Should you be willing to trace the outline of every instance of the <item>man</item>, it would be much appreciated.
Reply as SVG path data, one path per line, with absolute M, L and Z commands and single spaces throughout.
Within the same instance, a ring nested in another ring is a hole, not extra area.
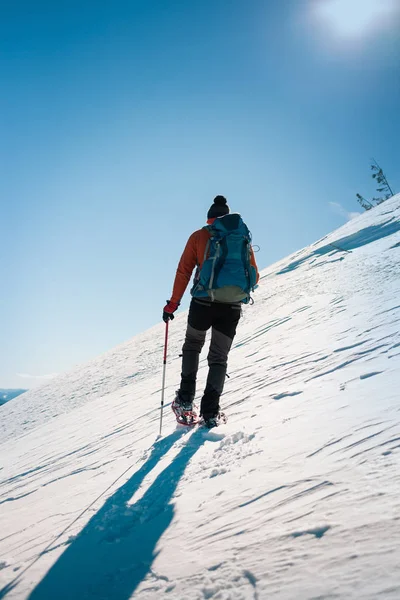
M 241 313 L 241 304 L 249 302 L 250 292 L 255 289 L 259 276 L 254 254 L 250 242 L 251 238 L 250 233 L 238 214 L 231 214 L 225 197 L 217 195 L 207 215 L 208 226 L 196 231 L 190 236 L 179 263 L 171 297 L 164 309 L 163 318 L 165 322 L 173 318 L 188 285 L 194 268 L 197 266 L 188 318 L 188 322 L 182 357 L 181 383 L 172 407 L 177 417 L 181 417 L 181 422 L 185 422 L 185 414 L 191 413 L 196 390 L 196 383 L 200 352 L 204 344 L 207 331 L 212 328 L 211 340 L 208 357 L 209 372 L 199 412 L 208 428 L 219 425 L 220 411 L 219 401 L 223 390 L 227 371 L 227 361 Z

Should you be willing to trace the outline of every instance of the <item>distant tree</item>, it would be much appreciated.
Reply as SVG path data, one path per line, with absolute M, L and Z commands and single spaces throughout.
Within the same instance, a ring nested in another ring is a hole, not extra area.
M 371 201 L 365 199 L 361 194 L 357 193 L 356 195 L 358 203 L 366 210 L 369 210 L 375 206 L 380 204 L 393 196 L 394 192 L 389 183 L 382 169 L 376 161 L 375 159 L 372 159 L 371 170 L 373 171 L 372 178 L 375 179 L 378 185 L 377 190 L 380 193 L 384 193 L 384 195 L 379 197 L 373 197 Z
M 377 162 L 373 159 L 371 166 L 371 170 L 373 171 L 372 176 L 376 181 L 378 185 L 377 190 L 380 193 L 384 192 L 384 196 L 372 199 L 378 204 L 379 204 L 392 197 L 394 193 L 382 169 Z
M 373 204 L 365 199 L 361 194 L 357 193 L 356 196 L 357 196 L 357 200 L 362 207 L 363 208 L 366 210 L 371 210 L 369 209 L 373 208 Z

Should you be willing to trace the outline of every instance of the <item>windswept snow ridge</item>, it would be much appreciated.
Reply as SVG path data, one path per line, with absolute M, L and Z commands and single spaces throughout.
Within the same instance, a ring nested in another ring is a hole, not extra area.
M 396 599 L 400 598 L 400 402 L 400 196 L 395 197 L 321 240 L 263 271 L 255 306 L 246 308 L 231 355 L 223 406 L 229 424 L 213 431 L 177 429 L 172 413 L 166 406 L 163 436 L 157 440 L 163 341 L 163 324 L 2 407 L 0 493 L 0 598 L 42 600 L 112 599 L 237 600 Z M 179 379 L 180 358 L 186 315 L 182 313 L 171 325 L 167 397 L 171 399 Z M 199 373 L 199 393 L 205 379 L 207 363 L 204 355 Z

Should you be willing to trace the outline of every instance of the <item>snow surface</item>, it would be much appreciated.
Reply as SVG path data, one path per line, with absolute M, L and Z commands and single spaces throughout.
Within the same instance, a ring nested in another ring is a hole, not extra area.
M 321 240 L 264 270 L 254 306 L 246 307 L 231 354 L 223 406 L 230 422 L 214 431 L 178 429 L 168 405 L 165 410 L 163 436 L 158 438 L 160 392 L 164 323 L 158 325 L 104 355 L 2 406 L 0 430 L 0 598 L 41 600 L 74 599 L 150 600 L 162 597 L 181 600 L 320 599 L 400 599 L 400 196 L 396 196 Z M 180 358 L 186 315 L 181 313 L 171 324 L 166 396 L 169 404 L 179 381 Z M 206 352 L 199 373 L 199 394 L 206 378 Z

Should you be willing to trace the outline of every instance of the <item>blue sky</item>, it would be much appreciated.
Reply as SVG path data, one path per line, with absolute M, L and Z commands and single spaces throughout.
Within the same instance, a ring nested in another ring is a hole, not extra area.
M 216 193 L 226 195 L 232 210 L 242 213 L 261 249 L 257 256 L 261 269 L 343 224 L 347 214 L 358 210 L 355 192 L 371 197 L 375 192 L 368 165 L 372 155 L 382 164 L 393 186 L 399 192 L 399 11 L 387 16 L 378 12 L 386 0 L 288 0 L 279 3 L 272 0 L 179 0 L 28 2 L 7 0 L 1 4 L 0 33 L 0 196 L 2 217 L 0 346 L 0 387 L 31 387 L 103 352 L 159 321 L 165 301 L 170 295 L 176 265 L 189 233 L 204 224 L 206 213 Z

